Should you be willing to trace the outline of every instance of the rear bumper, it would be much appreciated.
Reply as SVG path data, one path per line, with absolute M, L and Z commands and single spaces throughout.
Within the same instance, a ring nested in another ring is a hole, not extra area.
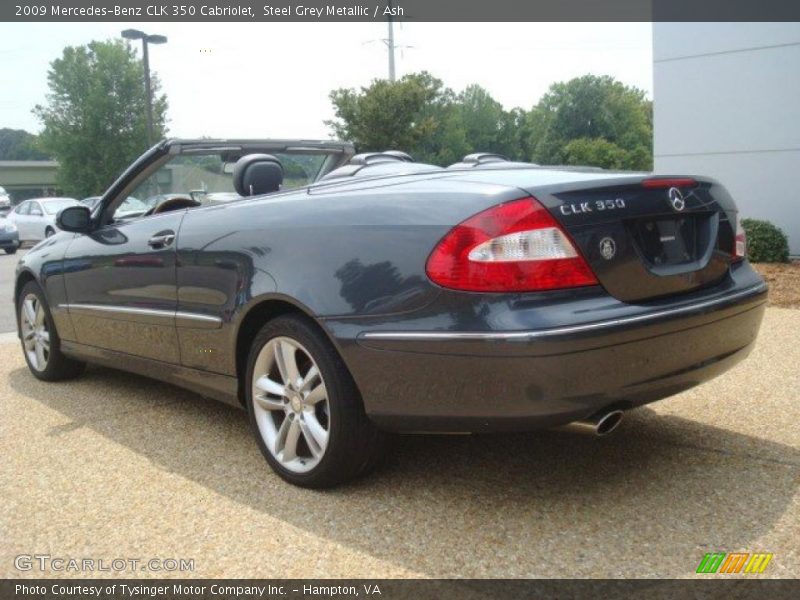
M 342 352 L 362 393 L 368 415 L 385 429 L 405 431 L 493 431 L 526 430 L 555 426 L 586 417 L 609 405 L 628 408 L 652 402 L 692 387 L 724 372 L 749 354 L 763 318 L 767 287 L 749 267 L 719 287 L 676 302 L 628 305 L 604 296 L 604 300 L 583 298 L 525 309 L 528 318 L 546 326 L 509 330 L 425 330 L 404 328 L 390 329 L 385 323 L 365 329 L 363 322 L 354 340 L 339 336 Z M 591 315 L 608 314 L 614 316 L 577 322 L 588 303 L 595 307 Z M 496 313 L 488 322 L 503 322 Z M 353 335 L 352 326 L 339 330 Z M 508 310 L 520 310 L 509 304 Z

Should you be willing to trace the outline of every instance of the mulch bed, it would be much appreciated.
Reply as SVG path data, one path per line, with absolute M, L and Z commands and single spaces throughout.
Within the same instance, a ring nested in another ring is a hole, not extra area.
M 793 261 L 788 263 L 754 263 L 753 267 L 766 279 L 770 287 L 768 305 L 787 308 L 800 308 L 800 261 Z

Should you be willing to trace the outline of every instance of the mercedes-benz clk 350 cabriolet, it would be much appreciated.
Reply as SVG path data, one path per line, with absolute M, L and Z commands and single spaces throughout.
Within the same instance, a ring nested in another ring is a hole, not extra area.
M 368 471 L 382 454 L 387 432 L 493 432 L 569 426 L 604 435 L 614 429 L 626 410 L 678 393 L 720 374 L 745 357 L 753 346 L 764 311 L 767 287 L 745 259 L 745 241 L 734 201 L 718 182 L 702 177 L 669 177 L 509 162 L 495 155 L 475 154 L 447 168 L 416 163 L 400 151 L 356 155 L 348 143 L 303 141 L 170 140 L 151 148 L 115 181 L 93 209 L 72 205 L 58 214 L 59 233 L 38 244 L 18 263 L 15 299 L 23 351 L 33 376 L 50 382 L 79 375 L 88 361 L 152 376 L 246 408 L 260 449 L 273 469 L 286 480 L 307 487 L 328 487 Z

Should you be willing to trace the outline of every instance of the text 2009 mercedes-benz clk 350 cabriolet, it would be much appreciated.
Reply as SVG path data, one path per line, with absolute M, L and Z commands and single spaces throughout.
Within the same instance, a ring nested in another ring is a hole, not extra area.
M 447 169 L 418 163 L 397 151 L 356 155 L 348 143 L 303 141 L 175 140 L 158 143 L 123 173 L 93 210 L 80 206 L 66 208 L 57 216 L 61 232 L 35 246 L 18 265 L 15 297 L 22 347 L 31 372 L 43 381 L 75 377 L 89 361 L 153 376 L 247 408 L 260 449 L 274 470 L 289 482 L 310 487 L 330 486 L 367 471 L 381 454 L 386 432 L 529 430 L 573 424 L 603 434 L 616 427 L 622 411 L 672 395 L 724 372 L 750 352 L 765 309 L 766 285 L 745 260 L 745 241 L 733 200 L 715 180 L 512 163 L 492 154 L 474 154 Z

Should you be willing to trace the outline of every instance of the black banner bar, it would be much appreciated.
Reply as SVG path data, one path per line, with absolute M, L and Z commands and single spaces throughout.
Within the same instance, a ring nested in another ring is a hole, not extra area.
M 659 21 L 800 21 L 800 2 L 793 0 L 490 0 L 283 0 L 106 0 L 3 0 L 0 4 L 0 21 L 34 22 L 139 21 L 216 22 L 287 22 L 386 21 L 390 16 L 399 21 L 440 22 L 520 22 L 588 21 L 601 22 L 624 21 L 630 22 Z
M 753 578 L 734 579 L 717 576 L 709 579 L 659 580 L 453 580 L 441 579 L 419 580 L 333 580 L 329 579 L 309 580 L 216 580 L 210 579 L 178 580 L 96 579 L 88 580 L 70 579 L 54 580 L 42 579 L 0 580 L 0 597 L 4 600 L 192 600 L 338 599 L 423 600 L 434 599 L 523 598 L 596 599 L 633 597 L 654 600 L 688 597 L 697 599 L 712 598 L 760 599 L 780 600 L 799 597 L 800 593 L 800 580 L 769 580 Z

